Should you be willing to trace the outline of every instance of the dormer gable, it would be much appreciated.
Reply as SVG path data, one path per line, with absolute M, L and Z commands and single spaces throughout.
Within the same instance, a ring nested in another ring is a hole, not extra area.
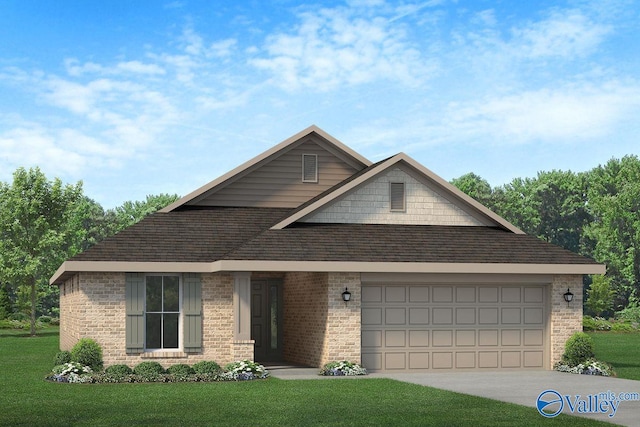
M 348 180 L 327 191 L 296 210 L 290 216 L 274 226 L 273 229 L 282 229 L 295 222 L 308 223 L 349 223 L 372 224 L 435 225 L 473 226 L 499 227 L 518 234 L 524 234 L 519 229 L 462 192 L 405 154 L 401 153 L 390 158 L 375 164 Z
M 182 207 L 194 207 L 217 206 L 296 208 L 314 197 L 369 166 L 371 162 L 316 126 L 311 126 L 297 134 L 184 197 L 161 211 L 166 213 Z

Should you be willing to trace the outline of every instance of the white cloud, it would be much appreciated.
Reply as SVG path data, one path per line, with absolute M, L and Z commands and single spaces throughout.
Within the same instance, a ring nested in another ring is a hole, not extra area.
M 303 88 L 320 91 L 334 90 L 342 86 L 364 84 L 382 80 L 393 81 L 412 86 L 418 85 L 429 69 L 419 51 L 410 43 L 402 25 L 391 24 L 389 19 L 383 16 L 369 18 L 355 14 L 353 10 L 345 8 L 336 8 L 298 14 L 300 22 L 291 32 L 273 34 L 267 38 L 265 46 L 266 55 L 248 62 L 252 65 L 273 75 L 273 82 L 283 89 L 291 91 Z
M 554 57 L 572 58 L 576 56 L 582 56 L 591 52 L 597 48 L 611 29 L 606 25 L 595 22 L 580 12 L 573 10 L 556 12 L 543 21 L 532 23 L 521 28 L 513 28 L 514 39 L 513 43 L 514 51 L 523 56 L 531 58 Z

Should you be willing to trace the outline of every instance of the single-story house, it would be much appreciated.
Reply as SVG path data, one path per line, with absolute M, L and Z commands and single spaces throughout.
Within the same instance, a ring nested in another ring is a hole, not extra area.
M 64 262 L 50 280 L 60 288 L 60 347 L 69 350 L 81 337 L 93 337 L 103 348 L 105 365 L 155 360 L 165 365 L 211 360 L 223 363 L 241 359 L 319 366 L 329 361 L 346 359 L 361 363 L 371 371 L 429 371 L 511 369 L 549 369 L 560 358 L 569 335 L 581 329 L 583 274 L 604 274 L 605 266 L 529 235 L 468 196 L 404 153 L 373 163 L 313 125 L 136 224 Z M 575 297 L 570 303 L 564 300 L 568 289 Z

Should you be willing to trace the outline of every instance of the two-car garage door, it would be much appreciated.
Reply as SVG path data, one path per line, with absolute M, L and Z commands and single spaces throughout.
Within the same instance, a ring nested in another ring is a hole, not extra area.
M 463 369 L 545 368 L 546 353 L 546 335 L 545 285 L 463 285 L 377 284 L 362 286 L 362 364 L 372 371 L 413 371 Z

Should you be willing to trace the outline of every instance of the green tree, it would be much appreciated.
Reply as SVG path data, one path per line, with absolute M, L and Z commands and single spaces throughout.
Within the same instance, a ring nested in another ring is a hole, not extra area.
M 179 199 L 179 195 L 160 194 L 158 195 L 148 195 L 144 201 L 127 201 L 113 210 L 107 212 L 107 216 L 112 215 L 111 219 L 115 224 L 115 228 L 110 231 L 116 232 L 128 227 L 138 222 L 148 215 L 154 213 Z
M 492 204 L 492 189 L 489 183 L 484 179 L 473 173 L 468 173 L 452 180 L 451 183 L 466 194 L 484 205 L 488 205 Z
M 592 282 L 587 291 L 587 298 L 585 302 L 585 306 L 589 312 L 596 316 L 600 316 L 612 310 L 615 293 L 611 286 L 611 279 L 603 275 L 593 276 Z
M 606 264 L 609 276 L 616 292 L 616 309 L 625 306 L 630 302 L 635 303 L 640 302 L 640 160 L 635 156 L 626 156 L 619 160 L 613 159 L 603 166 L 598 167 L 589 172 L 588 205 L 592 220 L 585 230 L 586 236 L 593 241 L 593 255 L 595 259 Z
M 35 335 L 36 314 L 39 295 L 52 291 L 48 284 L 48 279 L 78 245 L 71 230 L 70 213 L 75 212 L 75 206 L 82 198 L 82 182 L 75 185 L 63 185 L 59 178 L 49 182 L 39 168 L 25 169 L 20 167 L 13 175 L 12 184 L 0 183 L 0 282 L 12 284 L 24 295 L 28 295 L 31 321 L 31 335 Z
M 0 320 L 7 318 L 13 311 L 13 304 L 10 297 L 8 287 L 6 284 L 0 282 Z

